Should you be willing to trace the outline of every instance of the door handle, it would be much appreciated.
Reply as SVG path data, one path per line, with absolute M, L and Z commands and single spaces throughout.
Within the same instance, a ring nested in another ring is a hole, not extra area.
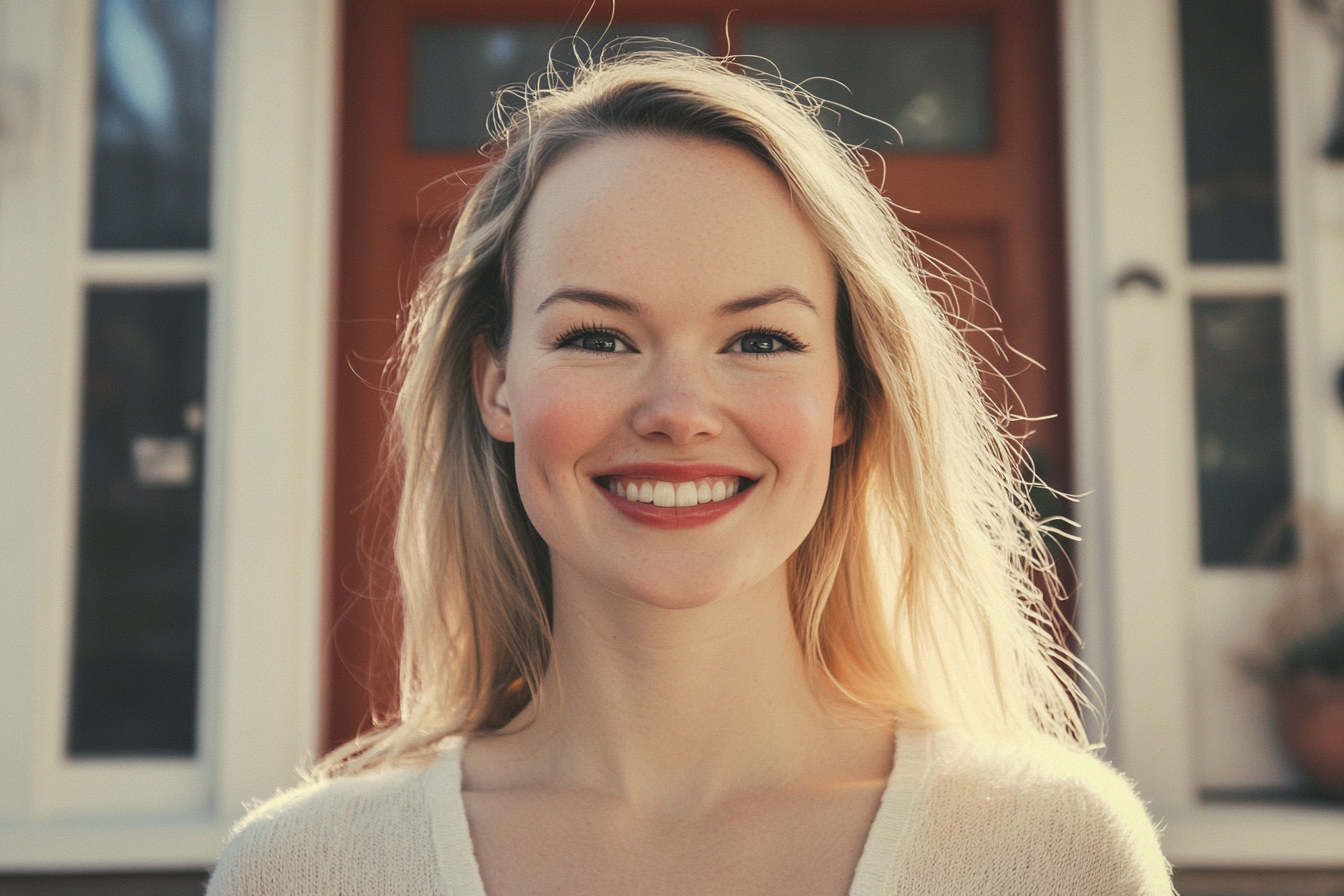
M 1158 272 L 1149 266 L 1136 264 L 1125 268 L 1115 276 L 1112 286 L 1114 292 L 1118 295 L 1123 295 L 1132 288 L 1140 287 L 1150 292 L 1154 298 L 1160 297 L 1165 291 L 1165 281 Z

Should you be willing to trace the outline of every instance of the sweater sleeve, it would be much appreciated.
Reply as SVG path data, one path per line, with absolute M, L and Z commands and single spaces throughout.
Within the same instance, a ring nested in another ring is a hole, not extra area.
M 441 893 L 424 798 L 413 771 L 374 774 L 303 787 L 279 796 L 254 810 L 235 830 L 210 879 L 206 896 L 362 896 L 366 894 L 398 894 L 402 896 L 429 896 Z
M 890 892 L 1046 896 L 1171 896 L 1170 870 L 1159 845 L 1156 829 L 1128 781 L 1110 766 L 1092 756 L 1047 743 L 1038 749 L 1012 753 L 982 754 L 966 748 L 949 750 L 935 763 L 916 811 L 912 835 Z

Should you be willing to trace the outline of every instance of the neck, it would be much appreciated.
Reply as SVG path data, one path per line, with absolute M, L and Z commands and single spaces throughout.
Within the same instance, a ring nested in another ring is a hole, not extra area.
M 753 589 L 692 608 L 666 609 L 623 597 L 597 597 L 569 588 L 563 571 L 556 570 L 554 648 L 542 701 L 514 726 L 517 749 L 531 757 L 541 785 L 595 789 L 657 812 L 700 812 L 732 793 L 782 786 L 827 786 L 830 777 L 850 777 L 857 767 L 883 778 L 890 767 L 890 733 L 843 719 L 811 680 L 792 625 L 783 570 Z

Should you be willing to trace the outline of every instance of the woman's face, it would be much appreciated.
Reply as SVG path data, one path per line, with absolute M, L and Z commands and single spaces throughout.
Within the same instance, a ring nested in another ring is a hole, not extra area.
M 563 156 L 543 177 L 525 214 L 514 260 L 512 334 L 503 360 L 477 348 L 476 378 L 483 418 L 494 437 L 514 442 L 518 487 L 527 513 L 550 548 L 556 589 L 619 595 L 663 607 L 690 607 L 757 588 L 783 585 L 784 564 L 809 532 L 826 497 L 831 449 L 849 435 L 838 405 L 841 366 L 836 343 L 836 281 L 827 255 L 778 176 L 740 148 L 693 139 L 638 135 L 603 138 Z

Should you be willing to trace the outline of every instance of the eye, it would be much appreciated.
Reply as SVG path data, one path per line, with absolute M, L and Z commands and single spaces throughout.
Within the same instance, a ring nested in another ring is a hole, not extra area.
M 729 348 L 729 352 L 737 352 L 745 354 L 762 355 L 778 354 L 786 352 L 797 352 L 806 348 L 798 340 L 785 332 L 769 329 L 755 329 L 736 338 Z
M 574 348 L 585 352 L 609 354 L 630 350 L 625 341 L 615 333 L 598 327 L 580 326 L 567 331 L 555 341 L 556 348 Z
M 600 352 L 615 352 L 620 341 L 611 334 L 603 333 L 589 333 L 576 338 L 572 343 L 587 351 Z

